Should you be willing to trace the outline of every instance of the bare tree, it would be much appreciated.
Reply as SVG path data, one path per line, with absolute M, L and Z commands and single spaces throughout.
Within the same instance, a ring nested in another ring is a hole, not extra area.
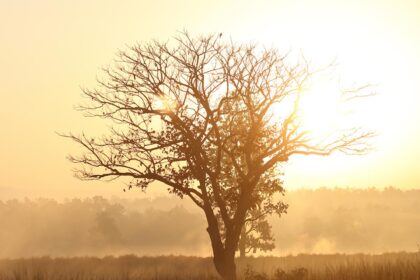
M 81 106 L 87 115 L 112 120 L 114 124 L 108 136 L 92 137 L 71 134 L 65 135 L 83 146 L 86 152 L 80 156 L 69 156 L 70 160 L 80 166 L 75 175 L 84 180 L 113 179 L 126 176 L 131 179 L 130 187 L 147 188 L 152 181 L 158 181 L 166 185 L 169 191 L 181 197 L 187 196 L 204 212 L 208 225 L 207 229 L 211 242 L 215 267 L 223 279 L 236 280 L 235 254 L 243 226 L 251 209 L 283 192 L 277 183 L 275 174 L 279 164 L 286 162 L 292 155 L 329 155 L 335 151 L 358 154 L 366 152 L 366 140 L 373 134 L 357 129 L 343 131 L 316 143 L 301 126 L 298 120 L 299 102 L 302 89 L 312 74 L 305 61 L 290 65 L 287 56 L 283 56 L 273 49 L 261 49 L 256 46 L 224 43 L 220 35 L 195 38 L 183 33 L 172 42 L 140 44 L 120 53 L 115 65 L 104 70 L 105 76 L 96 89 L 83 91 L 88 100 L 87 105 Z M 282 208 L 283 203 L 273 203 L 267 208 L 274 212 Z M 353 96 L 357 96 L 357 91 L 348 91 Z M 284 104 L 287 110 L 280 109 Z M 260 184 L 265 181 L 274 183 Z

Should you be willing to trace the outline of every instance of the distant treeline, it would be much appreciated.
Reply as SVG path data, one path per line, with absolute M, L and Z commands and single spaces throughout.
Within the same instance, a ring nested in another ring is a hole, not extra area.
M 0 201 L 0 258 L 11 258 L 37 256 L 116 255 L 132 253 L 139 255 L 183 254 L 190 255 L 211 255 L 209 241 L 205 231 L 206 225 L 203 216 L 187 201 L 169 197 L 163 197 L 151 200 L 147 199 L 122 200 L 117 198 L 109 199 L 95 197 L 87 199 L 70 199 L 59 202 L 51 199 L 21 200 Z M 403 191 L 393 188 L 383 190 L 371 189 L 333 189 L 299 190 L 286 193 L 285 200 L 290 206 L 288 212 L 280 218 L 271 216 L 272 229 L 276 240 L 276 248 L 271 254 L 310 253 L 349 253 L 360 252 L 375 253 L 395 251 L 417 251 L 420 243 L 420 190 Z
M 277 220 L 273 219 L 273 228 L 276 238 L 277 249 L 281 252 L 286 253 L 290 252 L 297 253 L 301 252 L 310 253 L 356 253 L 361 252 L 376 253 L 402 251 L 417 251 L 420 243 L 420 190 L 410 190 L 404 191 L 393 188 L 387 188 L 383 190 L 371 189 L 321 189 L 314 190 L 303 190 L 287 193 L 285 198 L 290 204 L 288 214 Z

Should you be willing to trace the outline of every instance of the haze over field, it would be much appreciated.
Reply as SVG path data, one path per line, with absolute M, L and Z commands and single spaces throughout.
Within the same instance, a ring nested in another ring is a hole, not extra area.
M 70 199 L 60 202 L 46 199 L 38 200 L 4 201 L 0 202 L 0 219 L 3 225 L 0 230 L 0 243 L 2 247 L 0 258 L 42 256 L 78 256 L 82 255 L 97 256 L 130 254 L 145 255 L 180 254 L 184 255 L 209 256 L 210 248 L 205 230 L 206 224 L 203 216 L 187 200 L 165 197 L 153 199 L 105 199 L 97 197 L 89 199 Z M 283 255 L 305 253 L 332 254 L 337 253 L 376 253 L 405 251 L 412 252 L 418 249 L 420 230 L 420 191 L 401 191 L 391 188 L 383 191 L 373 190 L 348 190 L 338 189 L 301 190 L 288 193 L 286 199 L 290 206 L 289 213 L 281 218 L 270 217 L 276 248 L 268 255 Z

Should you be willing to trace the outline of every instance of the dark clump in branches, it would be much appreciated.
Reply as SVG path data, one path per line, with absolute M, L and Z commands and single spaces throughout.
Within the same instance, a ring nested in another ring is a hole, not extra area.
M 373 134 L 356 129 L 345 130 L 320 142 L 313 141 L 310 134 L 301 127 L 297 116 L 301 91 L 312 74 L 305 62 L 290 64 L 288 56 L 283 56 L 273 49 L 261 49 L 252 45 L 239 45 L 223 42 L 219 35 L 194 38 L 185 33 L 174 39 L 173 43 L 154 42 L 135 46 L 120 54 L 115 65 L 105 70 L 105 75 L 96 89 L 83 91 L 89 101 L 82 109 L 90 116 L 112 120 L 115 124 L 106 137 L 94 138 L 83 135 L 65 135 L 84 147 L 86 152 L 80 156 L 71 156 L 70 160 L 81 167 L 75 172 L 78 177 L 85 180 L 110 179 L 125 177 L 132 179 L 130 187 L 146 188 L 154 180 L 166 185 L 169 191 L 182 197 L 187 196 L 204 212 L 208 225 L 208 231 L 212 246 L 216 270 L 225 279 L 237 279 L 234 258 L 243 225 L 250 217 L 250 211 L 260 210 L 265 214 L 283 213 L 287 206 L 275 199 L 284 192 L 280 182 L 279 164 L 286 162 L 292 155 L 328 155 L 335 151 L 359 154 L 367 150 L 365 140 Z M 357 97 L 357 92 L 350 91 L 346 93 Z

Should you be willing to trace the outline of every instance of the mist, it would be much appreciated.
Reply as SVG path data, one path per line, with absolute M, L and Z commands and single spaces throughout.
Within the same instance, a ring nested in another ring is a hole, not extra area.
M 13 258 L 39 256 L 98 256 L 132 254 L 143 255 L 184 255 L 211 256 L 211 250 L 206 230 L 205 218 L 189 201 L 171 197 L 162 197 L 151 199 L 129 199 L 93 197 L 84 199 L 75 198 L 58 201 L 51 199 L 0 200 L 0 258 Z M 289 205 L 288 213 L 280 217 L 269 217 L 277 248 L 268 254 L 283 255 L 303 253 L 375 253 L 418 250 L 420 231 L 420 190 L 403 191 L 391 187 L 384 190 L 370 189 L 320 189 L 314 190 L 301 190 L 288 192 L 284 199 Z

